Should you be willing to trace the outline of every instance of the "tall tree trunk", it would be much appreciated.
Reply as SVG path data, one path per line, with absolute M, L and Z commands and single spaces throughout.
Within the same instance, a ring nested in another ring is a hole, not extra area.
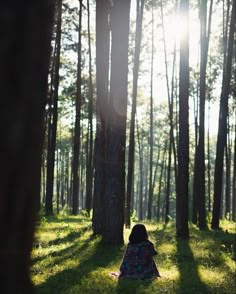
M 235 1 L 233 1 L 232 6 L 231 18 L 230 25 L 227 52 L 225 70 L 223 74 L 222 89 L 220 103 L 220 108 L 219 119 L 217 140 L 216 153 L 215 167 L 214 180 L 214 193 L 213 212 L 213 216 L 211 225 L 213 229 L 219 229 L 220 208 L 222 188 L 223 161 L 224 153 L 224 149 L 226 145 L 227 129 L 228 100 L 230 89 L 231 74 L 232 62 L 232 58 L 234 39 L 235 17 Z
M 59 148 L 57 148 L 56 155 L 56 206 L 57 214 L 59 214 L 60 199 L 59 195 L 60 197 L 60 186 L 61 182 L 60 175 L 59 158 Z
M 72 184 L 72 214 L 77 216 L 79 207 L 79 191 L 80 181 L 79 177 L 80 161 L 81 129 L 80 119 L 81 117 L 81 97 L 82 99 L 81 92 L 81 45 L 82 23 L 82 18 L 83 0 L 79 0 L 80 5 L 79 16 L 78 36 L 77 59 L 77 72 L 76 91 L 75 114 L 75 120 L 73 150 L 72 174 L 73 181 Z
M 167 143 L 166 141 L 164 150 L 163 155 L 163 157 L 161 163 L 162 161 L 161 166 L 161 168 L 159 180 L 159 188 L 157 200 L 157 221 L 160 222 L 160 216 L 161 200 L 162 183 L 164 167 L 166 153 L 167 147 Z
M 207 41 L 207 3 L 205 0 L 201 0 L 200 5 L 200 49 L 201 53 L 200 70 L 200 106 L 199 135 L 199 139 L 197 151 L 199 153 L 198 158 L 196 162 L 197 166 L 196 170 L 198 171 L 196 175 L 198 179 L 199 191 L 198 199 L 199 199 L 198 203 L 199 213 L 199 221 L 198 225 L 201 230 L 206 229 L 206 221 L 205 198 L 205 107 L 206 85 L 206 74 L 207 60 L 208 48 L 209 38 Z
M 139 162 L 139 181 L 140 185 L 139 186 L 139 220 L 142 220 L 143 218 L 143 176 L 144 178 L 143 171 L 143 142 L 141 142 L 140 134 L 139 130 L 138 121 L 136 121 L 137 131 L 138 146 Z
M 147 164 L 148 160 L 144 155 L 144 178 L 143 176 L 144 182 L 143 181 L 144 191 L 144 207 L 143 218 L 145 219 L 147 218 L 148 210 L 148 173 L 149 165 Z
M 169 221 L 169 205 L 170 189 L 170 185 L 171 169 L 171 140 L 170 138 L 169 144 L 168 157 L 167 174 L 166 197 L 165 214 L 165 223 L 166 225 Z
M 195 174 L 197 174 L 197 159 L 199 152 L 197 151 L 198 147 L 198 140 L 199 136 L 198 132 L 199 128 L 199 124 L 198 120 L 199 114 L 199 79 L 197 79 L 196 84 L 196 89 L 197 87 L 196 94 L 193 98 L 194 106 L 194 139 L 195 144 L 194 145 L 195 149 L 194 162 L 194 170 L 193 183 L 192 202 L 192 223 L 196 225 L 197 225 L 198 219 L 198 213 L 199 211 L 198 204 L 199 186 L 197 182 L 198 179 L 197 176 L 195 178 Z
M 46 196 L 45 209 L 46 215 L 53 215 L 53 203 L 52 205 L 53 200 L 54 180 L 54 167 L 55 161 L 56 141 L 57 125 L 58 109 L 58 100 L 59 78 L 60 57 L 61 39 L 61 22 L 62 4 L 62 0 L 56 0 L 56 34 L 53 65 L 51 71 L 51 86 L 50 92 L 51 102 L 49 106 L 49 110 L 48 131 L 49 134 L 48 139 L 47 164 L 47 175 L 46 192 Z
M 42 1 L 17 2 L 1 2 L 0 14 L 1 30 L 0 39 L 1 43 L 0 58 L 0 98 L 1 102 L 0 113 L 1 120 L 0 129 L 1 133 L 0 150 L 0 164 L 1 168 L 0 177 L 0 232 L 1 236 L 0 249 L 1 280 L 0 287 L 0 293 L 33 293 L 33 287 L 30 277 L 29 269 L 31 252 L 33 244 L 35 224 L 40 196 L 40 175 L 44 128 L 43 120 L 46 103 L 51 34 L 53 17 L 54 2 Z
M 222 187 L 221 196 L 220 211 L 220 219 L 223 220 L 224 218 L 224 202 L 225 190 L 223 188 L 225 185 L 225 178 L 226 178 L 225 174 L 225 170 L 223 167 L 222 178 Z
M 199 173 L 198 160 L 199 154 L 198 147 L 199 149 L 198 142 L 196 147 L 195 145 L 195 149 L 194 166 L 194 173 L 193 182 L 192 207 L 192 223 L 196 225 L 198 224 L 199 216 L 199 203 L 198 199 L 199 193 L 199 180 L 198 171 Z M 198 137 L 198 132 L 196 132 L 196 134 L 195 138 Z M 195 127 L 196 129 L 196 125 L 197 121 L 195 121 Z M 195 142 L 196 144 L 196 141 Z
M 164 193 L 163 197 L 162 214 L 162 219 L 165 223 L 166 225 L 166 214 L 167 198 L 167 182 L 168 172 L 167 163 L 168 162 L 164 161 L 164 172 L 163 170 L 164 176 Z
M 225 0 L 223 0 L 223 24 L 222 29 L 223 39 L 224 57 L 223 56 L 224 64 L 225 64 L 227 54 L 227 50 L 228 34 L 229 15 L 230 13 L 230 0 Z M 225 3 L 226 1 L 227 1 L 226 6 Z M 225 13 L 225 9 L 226 7 L 226 11 Z M 225 15 L 226 13 L 226 17 Z
M 188 105 L 189 95 L 189 41 L 188 22 L 189 16 L 189 0 L 180 0 L 180 13 L 181 17 L 186 20 L 185 26 L 186 30 L 183 35 L 180 41 L 180 62 L 179 85 L 179 134 L 178 157 L 178 187 L 176 203 L 176 231 L 177 237 L 182 237 L 184 238 L 189 237 L 188 220 L 188 193 L 189 171 L 189 115 L 188 111 L 189 107 Z
M 62 209 L 64 208 L 65 203 L 65 199 L 66 183 L 66 179 L 67 175 L 65 174 L 66 166 L 66 159 L 65 152 L 64 149 L 61 153 L 61 178 L 62 184 L 61 182 L 60 198 Z
M 93 175 L 93 91 L 92 70 L 92 61 L 91 44 L 90 23 L 90 2 L 91 1 L 87 0 L 87 7 L 88 21 L 87 25 L 88 29 L 88 37 L 89 59 L 89 98 L 88 113 L 89 129 L 88 127 L 89 132 L 89 136 L 88 157 L 88 161 L 86 179 L 86 209 L 89 215 L 92 207 L 92 197 Z
M 111 72 L 110 93 L 109 108 L 107 142 L 107 156 L 106 179 L 105 204 L 105 225 L 103 239 L 106 243 L 115 244 L 123 244 L 124 207 L 125 191 L 125 154 L 126 132 L 127 98 L 128 58 L 129 21 L 130 5 L 130 0 L 114 0 L 111 15 L 111 31 L 112 35 L 111 60 Z
M 45 150 L 43 150 L 42 158 L 41 175 L 42 178 L 41 183 L 41 202 L 44 206 L 45 202 L 46 196 L 46 169 Z
M 108 103 L 108 82 L 109 60 L 110 43 L 109 28 L 109 0 L 97 0 L 96 3 L 96 69 L 97 89 L 96 112 L 96 131 L 95 150 L 94 165 L 95 169 L 94 184 L 93 217 L 93 230 L 94 234 L 102 234 L 104 222 L 104 207 L 105 182 L 106 160 L 106 142 Z
M 178 183 L 177 178 L 177 152 L 176 143 L 174 135 L 174 120 L 173 116 L 174 108 L 174 87 L 175 89 L 174 81 L 175 74 L 176 60 L 176 45 L 175 43 L 174 49 L 174 53 L 172 71 L 171 93 L 170 100 L 170 110 L 169 108 L 170 116 L 170 139 L 172 144 L 174 161 L 174 168 L 175 182 L 176 187 Z M 176 138 L 177 140 L 177 136 L 176 134 Z M 177 186 L 176 189 L 177 190 L 178 190 Z M 177 129 L 177 124 L 176 127 Z
M 206 89 L 206 71 L 208 54 L 209 42 L 210 38 L 211 26 L 212 9 L 213 1 L 211 1 L 210 5 L 208 19 L 207 16 L 207 0 L 201 0 L 200 3 L 199 15 L 200 17 L 200 69 L 200 100 L 199 111 L 200 115 L 199 124 L 199 134 L 197 134 L 197 116 L 195 116 L 196 136 L 196 141 L 197 145 L 195 154 L 194 169 L 194 175 L 193 198 L 193 205 L 192 222 L 198 225 L 201 230 L 206 229 L 206 223 L 205 190 L 205 111 Z
M 169 142 L 170 140 L 169 147 L 168 163 L 167 180 L 166 196 L 165 219 L 165 223 L 167 223 L 169 218 L 168 219 L 169 213 L 169 202 L 170 184 L 171 168 L 172 148 L 173 146 L 174 162 L 174 166 L 176 185 L 177 183 L 177 169 L 176 154 L 176 150 L 174 136 L 173 115 L 174 81 L 174 71 L 175 67 L 176 51 L 176 42 L 174 42 L 173 59 L 172 73 L 171 84 L 171 90 L 169 84 L 168 64 L 167 55 L 166 42 L 165 29 L 163 11 L 163 5 L 161 0 L 161 15 L 162 23 L 163 43 L 164 47 L 165 65 L 165 70 L 166 82 L 168 99 L 169 117 L 170 130 L 169 131 Z
M 226 144 L 225 153 L 225 160 L 226 172 L 225 191 L 225 217 L 229 217 L 230 213 L 230 197 L 231 179 L 231 149 L 230 134 L 229 117 L 227 117 L 227 137 L 228 139 Z
M 211 211 L 211 170 L 210 153 L 210 101 L 208 101 L 208 121 L 207 138 L 207 163 L 207 170 L 208 182 L 207 180 L 208 188 L 208 213 L 212 212 Z
M 156 185 L 156 181 L 158 169 L 160 157 L 161 149 L 162 148 L 158 148 L 158 152 L 157 159 L 155 167 L 153 179 L 152 189 L 153 193 Z
M 200 105 L 199 138 L 198 145 L 196 151 L 197 152 L 196 156 L 197 160 L 194 162 L 196 163 L 194 179 L 195 187 L 195 192 L 194 194 L 195 198 L 198 197 L 198 203 L 197 207 L 199 216 L 198 223 L 200 230 L 206 229 L 206 219 L 205 196 L 205 110 L 206 88 L 206 72 L 208 52 L 210 33 L 211 16 L 212 6 L 212 1 L 211 3 L 209 16 L 208 23 L 208 32 L 207 29 L 207 3 L 205 0 L 201 0 L 200 5 L 200 45 L 201 52 L 200 71 Z
M 149 167 L 149 187 L 148 192 L 149 190 L 148 199 L 148 213 L 147 217 L 150 221 L 152 217 L 153 193 L 152 188 L 153 166 L 153 72 L 154 52 L 154 23 L 153 6 L 152 8 L 152 44 L 151 63 L 151 75 L 150 80 L 151 78 L 150 85 L 150 124 L 149 143 L 150 148 Z
M 67 194 L 66 192 L 67 198 L 65 200 L 65 204 L 66 204 L 69 209 L 70 207 L 70 203 L 71 193 L 72 195 L 71 190 L 71 179 L 72 175 L 71 177 L 72 172 L 70 166 L 71 168 L 71 162 L 70 153 L 68 152 L 66 159 L 66 170 L 65 174 L 66 182 L 66 186 Z
M 236 114 L 235 117 L 235 127 L 234 134 L 235 132 L 234 143 L 234 157 L 233 172 L 233 176 L 232 193 L 232 220 L 235 221 L 236 221 Z
M 127 185 L 126 200 L 125 223 L 127 228 L 131 227 L 130 226 L 131 202 L 131 193 L 133 184 L 134 172 L 134 162 L 135 140 L 134 134 L 135 132 L 135 122 L 136 104 L 137 98 L 138 76 L 139 68 L 140 48 L 141 44 L 142 24 L 143 16 L 144 0 L 137 0 L 136 30 L 135 43 L 134 65 L 133 72 L 133 85 L 132 102 L 132 106 L 130 126 L 129 143 L 128 166 Z

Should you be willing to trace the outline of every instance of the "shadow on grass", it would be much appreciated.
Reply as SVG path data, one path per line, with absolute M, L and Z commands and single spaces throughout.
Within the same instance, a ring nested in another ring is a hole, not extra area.
M 221 253 L 225 253 L 229 256 L 234 260 L 236 259 L 236 234 L 222 230 L 209 230 L 211 229 L 201 231 L 195 226 L 191 224 L 190 233 L 190 238 L 191 242 L 198 242 L 202 240 L 201 245 L 203 250 L 210 252 L 208 255 L 203 257 L 203 259 L 199 258 L 197 260 L 198 264 L 205 265 L 207 261 L 209 266 L 225 266 L 225 261 L 221 254 Z M 149 234 L 153 240 L 155 240 L 157 247 L 157 251 L 159 245 L 167 243 L 171 243 L 176 245 L 175 229 L 175 225 L 176 224 L 172 223 L 167 225 L 163 224 L 155 230 L 149 231 Z M 176 256 L 172 256 L 173 262 L 176 262 Z
M 44 248 L 62 244 L 63 243 L 72 243 L 74 242 L 84 234 L 91 229 L 89 228 L 91 227 L 83 227 L 85 228 L 80 228 L 79 231 L 73 231 L 66 235 L 65 237 L 61 238 L 60 237 L 55 239 L 48 242 L 38 242 L 36 241 L 34 246 L 36 248 L 40 246 L 40 248 Z M 70 252 L 72 248 L 77 246 L 77 243 L 76 245 L 72 245 L 60 250 L 56 250 L 50 253 L 50 256 L 54 257 L 57 256 L 63 256 L 70 248 Z M 33 263 L 39 262 L 40 261 L 46 258 L 46 257 L 47 256 L 43 255 L 41 256 L 40 256 L 32 258 Z
M 173 233 L 173 224 L 167 224 L 163 223 L 163 224 L 156 226 L 158 227 L 154 230 L 150 230 L 148 231 L 148 235 L 150 236 L 152 240 L 154 240 L 157 246 L 162 243 L 166 243 L 165 242 L 169 243 L 170 242 L 174 242 L 175 244 L 175 236 Z
M 80 262 L 78 266 L 71 268 L 66 269 L 54 275 L 49 277 L 44 283 L 36 287 L 36 293 L 49 293 L 47 294 L 55 293 L 59 294 L 69 293 L 71 289 L 75 286 L 79 287 L 82 282 L 82 279 L 88 277 L 89 274 L 97 269 L 106 267 L 109 263 L 118 262 L 118 259 L 121 260 L 122 252 L 120 247 L 115 247 L 105 246 L 100 240 L 93 246 L 89 243 L 93 242 L 96 237 L 92 237 L 83 242 L 81 246 L 76 247 L 74 244 L 69 250 L 68 254 L 62 253 L 63 258 L 59 261 L 62 263 L 65 262 L 65 259 L 73 259 L 77 258 Z M 95 289 L 94 292 L 91 289 L 91 293 L 96 293 Z M 103 281 L 99 281 L 100 284 Z
M 172 243 L 173 247 L 172 251 L 165 256 L 165 254 L 159 257 L 163 265 L 167 262 L 171 263 L 177 266 L 179 274 L 179 278 L 174 286 L 173 293 L 184 294 L 194 293 L 199 294 L 211 293 L 206 284 L 201 280 L 198 272 L 199 260 L 195 259 L 189 243 L 189 239 L 184 239 L 176 238 L 175 231 L 175 225 L 171 223 L 167 225 L 164 224 L 156 230 L 151 231 L 150 235 L 154 241 L 155 239 L 157 246 L 157 252 L 158 250 L 158 246 Z M 197 239 L 200 239 L 201 232 L 196 230 Z M 176 250 L 175 252 L 174 247 Z
M 118 282 L 116 292 L 118 294 L 133 294 L 137 293 L 138 288 L 139 290 L 147 288 L 152 282 L 154 280 L 146 280 L 146 281 L 130 279 L 119 279 Z M 140 291 L 139 293 L 141 293 Z
M 219 267 L 223 266 L 228 267 L 226 263 L 225 264 L 225 259 L 222 253 L 227 255 L 233 260 L 235 260 L 236 244 L 236 234 L 225 231 L 221 229 L 219 230 L 211 230 L 199 231 L 196 227 L 192 227 L 191 231 L 194 232 L 192 238 L 197 240 L 201 239 L 206 241 L 203 248 L 209 252 L 208 256 L 204 258 L 205 260 L 198 259 L 198 262 L 203 265 L 208 264 L 208 266 Z M 230 267 L 229 272 L 230 274 Z
M 90 227 L 82 227 L 84 228 L 80 228 L 79 231 L 74 231 L 74 230 L 69 233 L 69 234 L 64 237 L 60 238 L 60 237 L 51 241 L 48 242 L 48 246 L 58 245 L 62 243 L 71 242 L 72 242 L 76 239 L 80 237 L 86 232 L 90 230 Z
M 213 240 L 219 244 L 220 248 L 221 251 L 226 253 L 230 255 L 233 260 L 236 260 L 236 234 L 232 233 L 227 232 L 229 231 L 217 230 L 211 230 L 213 231 L 209 231 L 209 234 Z
M 194 257 L 189 244 L 189 240 L 187 239 L 184 240 L 177 238 L 177 249 L 176 258 L 177 264 L 179 271 L 180 276 L 179 281 L 179 287 L 176 292 L 177 293 L 181 294 L 188 293 L 197 293 L 201 294 L 210 293 L 209 289 L 201 280 L 199 276 L 198 269 L 198 264 L 194 258 Z

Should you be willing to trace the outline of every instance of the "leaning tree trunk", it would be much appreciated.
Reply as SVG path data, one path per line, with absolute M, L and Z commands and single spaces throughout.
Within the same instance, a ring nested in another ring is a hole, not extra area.
M 188 197 L 189 167 L 189 109 L 188 103 L 189 97 L 189 34 L 187 29 L 188 25 L 189 11 L 189 0 L 180 0 L 180 15 L 186 19 L 186 31 L 182 37 L 180 43 L 180 61 L 179 84 L 179 133 L 178 156 L 178 187 L 176 203 L 176 236 L 185 238 L 189 237 L 188 220 Z
M 0 38 L 1 42 L 0 57 L 0 91 L 1 99 L 0 115 L 1 119 L 0 164 L 1 168 L 0 177 L 0 233 L 1 237 L 0 248 L 0 263 L 1 267 L 0 288 L 0 293 L 33 293 L 33 287 L 30 279 L 29 268 L 37 210 L 40 197 L 40 176 L 43 139 L 43 120 L 46 103 L 51 33 L 53 18 L 54 2 L 42 1 L 23 2 L 19 4 L 8 2 L 1 3 L 0 12 L 1 31 Z
M 140 48 L 141 44 L 142 26 L 143 12 L 144 4 L 144 0 L 137 0 L 137 6 L 136 25 L 135 48 L 134 60 L 133 77 L 133 81 L 132 106 L 130 126 L 129 145 L 128 164 L 127 187 L 126 196 L 127 194 L 126 200 L 126 204 L 125 219 L 126 227 L 129 228 L 130 226 L 131 202 L 131 196 L 132 188 L 134 184 L 134 162 L 135 140 L 135 135 L 134 137 L 135 129 L 135 122 L 136 104 L 137 98 L 138 76 L 139 68 Z
M 72 185 L 72 214 L 77 216 L 79 207 L 79 191 L 80 181 L 79 176 L 80 160 L 80 153 L 81 137 L 80 139 L 81 131 L 81 126 L 80 122 L 81 114 L 81 62 L 81 44 L 82 22 L 82 18 L 83 0 L 80 0 L 79 20 L 78 33 L 78 37 L 77 60 L 77 72 L 76 91 L 75 114 L 74 140 L 73 145 L 73 154 L 72 171 L 72 175 L 73 180 Z
M 97 89 L 96 112 L 96 133 L 95 146 L 94 167 L 95 171 L 94 180 L 93 215 L 93 230 L 94 234 L 102 234 L 104 222 L 104 197 L 105 191 L 106 149 L 106 136 L 107 120 L 108 88 L 109 57 L 110 46 L 109 27 L 109 0 L 97 0 L 96 3 L 96 79 Z
M 110 91 L 109 110 L 107 140 L 107 156 L 106 179 L 105 204 L 105 223 L 103 239 L 106 243 L 115 244 L 123 244 L 124 207 L 125 189 L 125 154 L 126 132 L 127 101 L 128 56 L 129 19 L 130 5 L 130 0 L 114 0 L 111 15 L 111 31 L 112 35 L 111 60 L 111 72 Z
M 220 107 L 219 119 L 216 152 L 215 168 L 214 179 L 214 193 L 213 212 L 213 216 L 211 225 L 213 229 L 218 229 L 219 227 L 220 209 L 222 189 L 223 160 L 224 156 L 224 149 L 226 145 L 227 133 L 227 124 L 228 104 L 228 100 L 230 89 L 231 74 L 233 49 L 234 39 L 235 17 L 235 1 L 233 1 L 231 17 L 229 34 L 226 61 L 225 70 L 223 74 L 222 90 L 221 94 Z

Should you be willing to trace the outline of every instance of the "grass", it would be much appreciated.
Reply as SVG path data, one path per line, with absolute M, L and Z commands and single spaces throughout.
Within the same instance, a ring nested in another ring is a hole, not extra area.
M 143 282 L 126 280 L 118 281 L 110 277 L 109 273 L 118 270 L 126 246 L 118 247 L 110 247 L 102 244 L 101 238 L 92 236 L 91 221 L 83 217 L 59 217 L 55 218 L 42 218 L 37 229 L 34 248 L 32 254 L 33 263 L 31 270 L 31 275 L 37 293 L 60 294 L 74 293 L 79 294 L 111 294 L 116 293 L 125 294 L 180 293 L 193 294 L 211 293 L 218 294 L 235 293 L 236 285 L 235 268 L 235 223 L 225 221 L 221 223 L 222 230 L 218 231 L 209 230 L 201 232 L 194 226 L 190 226 L 190 240 L 178 240 L 175 236 L 175 226 L 173 222 L 166 226 L 155 223 L 145 223 L 149 233 L 150 238 L 154 243 L 158 253 L 155 259 L 162 278 L 157 280 Z M 130 230 L 125 229 L 125 242 L 127 242 Z

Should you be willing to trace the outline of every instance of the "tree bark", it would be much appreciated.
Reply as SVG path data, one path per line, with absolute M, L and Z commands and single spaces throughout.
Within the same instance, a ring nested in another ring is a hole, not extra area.
M 174 134 L 173 112 L 174 98 L 174 75 L 176 59 L 176 42 L 174 42 L 173 57 L 172 71 L 171 84 L 171 90 L 169 85 L 168 64 L 167 55 L 166 40 L 165 29 L 163 11 L 163 5 L 161 0 L 161 15 L 162 23 L 163 43 L 164 47 L 165 65 L 165 71 L 167 91 L 168 98 L 169 120 L 170 129 L 169 132 L 170 143 L 169 150 L 169 163 L 168 168 L 167 189 L 167 193 L 166 198 L 169 202 L 170 181 L 171 160 L 172 154 L 172 149 L 173 147 L 174 164 L 175 178 L 176 186 L 177 184 L 177 161 L 176 148 Z M 170 209 L 166 206 L 167 210 L 169 210 Z M 168 206 L 170 205 L 166 203 L 167 205 Z
M 230 199 L 231 181 L 231 149 L 230 134 L 229 117 L 227 117 L 227 137 L 228 139 L 226 143 L 225 152 L 225 163 L 226 171 L 225 190 L 225 213 L 224 217 L 226 218 L 228 217 L 229 219 L 230 211 Z
M 156 184 L 157 175 L 159 163 L 160 157 L 161 149 L 159 146 L 158 151 L 157 160 L 155 166 L 154 175 L 153 177 L 152 190 L 154 194 L 154 191 Z M 156 215 L 157 213 L 158 208 L 156 211 Z
M 149 163 L 149 187 L 148 192 L 149 190 L 148 197 L 148 212 L 147 219 L 151 220 L 152 216 L 153 195 L 152 187 L 153 169 L 153 72 L 154 52 L 154 23 L 153 6 L 152 8 L 152 44 L 151 63 L 151 68 L 150 87 L 150 115 L 149 144 L 150 148 Z
M 219 229 L 220 208 L 222 189 L 223 160 L 224 154 L 224 149 L 226 145 L 227 129 L 228 100 L 230 88 L 231 75 L 232 61 L 233 48 L 234 40 L 235 16 L 235 1 L 233 1 L 232 8 L 230 25 L 227 52 L 225 70 L 223 74 L 222 90 L 221 94 L 220 105 L 219 121 L 218 130 L 216 152 L 215 168 L 214 179 L 214 193 L 213 212 L 213 216 L 211 225 L 213 229 Z
M 1 43 L 0 56 L 0 91 L 1 99 L 0 116 L 1 120 L 0 129 L 1 133 L 0 150 L 0 233 L 1 237 L 0 248 L 0 263 L 1 267 L 0 286 L 0 293 L 15 293 L 33 293 L 33 288 L 29 273 L 29 269 L 33 238 L 40 194 L 40 175 L 44 128 L 44 115 L 47 93 L 47 82 L 49 63 L 51 34 L 53 19 L 54 1 L 41 1 L 30 1 L 18 3 L 7 2 L 1 3 L 0 14 L 1 30 L 0 39 Z
M 232 220 L 235 221 L 236 221 L 236 115 L 235 118 L 235 129 L 234 134 L 235 132 L 234 143 L 234 157 L 233 172 L 233 176 L 232 193 Z
M 165 223 L 166 225 L 169 221 L 169 206 L 170 190 L 170 185 L 171 169 L 171 139 L 170 139 L 168 151 L 168 157 L 167 174 L 167 178 L 166 195 L 165 212 Z
M 210 153 L 210 101 L 208 101 L 208 121 L 207 138 L 207 163 L 207 173 L 208 179 L 207 183 L 208 189 L 208 213 L 212 212 L 211 211 L 211 170 Z
M 143 218 L 143 176 L 144 178 L 143 171 L 143 145 L 140 136 L 138 121 L 136 123 L 137 129 L 137 133 L 139 157 L 139 193 L 139 220 L 142 220 Z
M 59 158 L 59 148 L 57 148 L 56 153 L 56 208 L 57 214 L 59 214 L 60 200 L 60 190 L 61 180 L 60 175 Z
M 86 210 L 89 215 L 92 207 L 92 197 L 93 175 L 93 91 L 92 70 L 92 61 L 91 44 L 90 23 L 90 2 L 91 1 L 87 0 L 87 8 L 88 20 L 87 24 L 88 30 L 88 37 L 89 59 L 89 95 L 88 116 L 89 129 L 88 161 L 86 179 Z
M 73 150 L 72 175 L 73 180 L 72 185 L 72 214 L 77 216 L 79 208 L 79 191 L 80 181 L 79 177 L 80 161 L 80 155 L 81 137 L 80 139 L 81 133 L 81 126 L 80 122 L 81 114 L 81 86 L 81 44 L 82 22 L 82 18 L 83 0 L 79 0 L 80 5 L 79 16 L 78 36 L 77 59 L 77 75 L 76 88 L 75 119 L 74 135 Z
M 103 239 L 106 243 L 115 244 L 123 244 L 124 207 L 125 191 L 125 153 L 126 131 L 127 101 L 127 88 L 128 66 L 128 48 L 129 24 L 130 0 L 114 0 L 111 15 L 111 31 L 112 35 L 111 60 L 111 72 L 109 110 L 107 136 L 107 149 L 106 178 L 105 205 L 105 225 Z
M 180 63 L 179 86 L 179 134 L 178 157 L 178 187 L 176 203 L 176 233 L 177 237 L 187 238 L 189 237 L 188 220 L 188 193 L 189 171 L 189 106 L 188 102 L 189 98 L 189 34 L 188 30 L 189 6 L 189 0 L 180 0 L 180 13 L 182 17 L 186 20 L 185 27 L 186 25 L 186 31 L 182 37 L 180 43 Z
M 197 150 L 199 153 L 198 160 L 196 161 L 197 165 L 197 172 L 196 176 L 198 177 L 199 193 L 198 199 L 199 209 L 199 223 L 198 223 L 200 230 L 206 229 L 206 221 L 205 198 L 205 113 L 206 79 L 206 74 L 207 60 L 209 39 L 207 39 L 207 2 L 204 0 L 202 0 L 200 4 L 200 42 L 201 44 L 200 49 L 201 53 L 200 72 L 200 103 L 199 138 L 198 146 Z
M 104 225 L 104 209 L 105 205 L 104 200 L 105 189 L 106 153 L 106 142 L 108 103 L 108 84 L 109 58 L 110 45 L 109 16 L 109 0 L 97 0 L 96 3 L 96 69 L 97 89 L 96 112 L 96 132 L 95 147 L 94 166 L 95 170 L 94 183 L 93 220 L 93 230 L 94 234 L 102 234 Z
M 130 125 L 129 143 L 128 166 L 127 183 L 126 202 L 125 223 L 127 228 L 131 227 L 130 226 L 131 202 L 131 195 L 133 183 L 134 173 L 134 162 L 135 140 L 135 135 L 134 137 L 135 129 L 135 118 L 137 98 L 138 76 L 139 68 L 140 48 L 141 44 L 142 26 L 143 12 L 144 4 L 144 0 L 137 0 L 137 6 L 136 25 L 135 48 L 134 60 L 133 77 L 133 84 L 132 103 L 132 107 Z
M 51 96 L 49 107 L 48 133 L 48 139 L 47 162 L 47 175 L 46 192 L 46 196 L 45 209 L 46 215 L 53 215 L 53 204 L 54 178 L 55 157 L 56 147 L 57 120 L 58 118 L 58 100 L 59 78 L 60 57 L 61 41 L 61 22 L 62 4 L 62 0 L 56 0 L 56 11 L 55 9 L 56 16 L 56 33 L 54 54 L 53 59 L 51 71 L 51 77 L 50 98 Z
M 162 183 L 164 168 L 165 159 L 167 147 L 167 141 L 165 144 L 161 166 L 161 168 L 159 180 L 159 188 L 157 200 L 157 221 L 160 222 L 160 216 L 161 200 Z

